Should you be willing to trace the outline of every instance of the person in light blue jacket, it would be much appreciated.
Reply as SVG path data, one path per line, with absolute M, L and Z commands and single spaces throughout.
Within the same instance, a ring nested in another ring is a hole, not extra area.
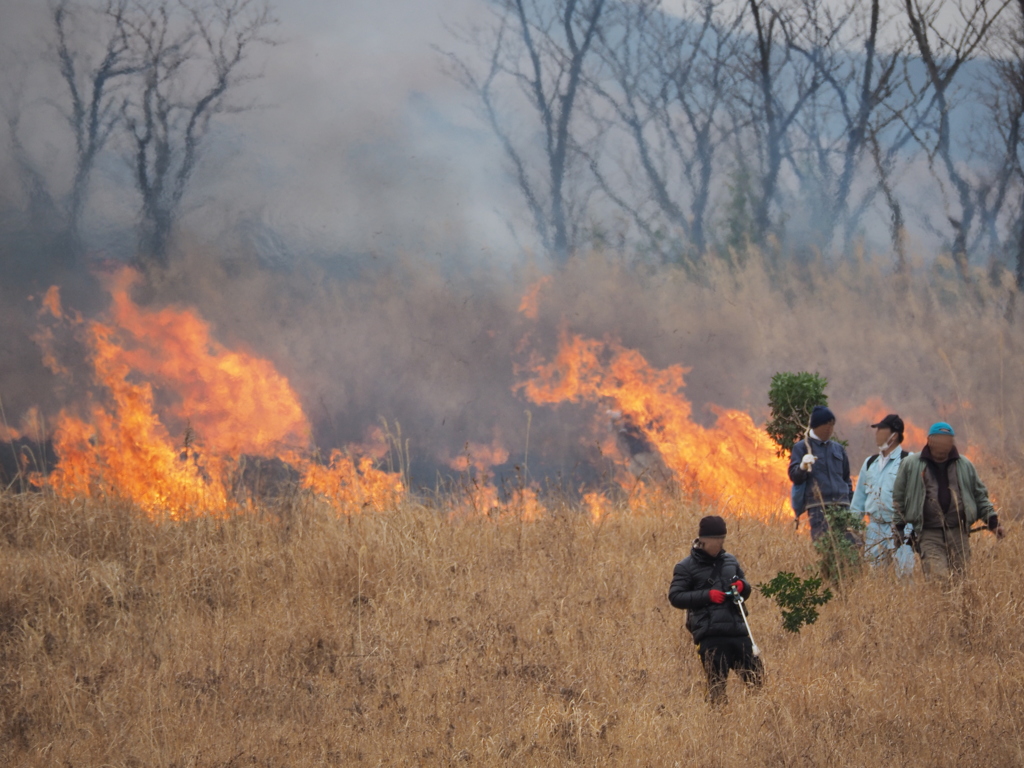
M 901 462 L 907 454 L 901 445 L 904 438 L 904 421 L 896 414 L 888 414 L 878 423 L 871 425 L 876 431 L 876 443 L 880 452 L 867 458 L 861 468 L 850 508 L 855 515 L 869 517 L 864 537 L 864 555 L 872 565 L 877 566 L 888 563 L 895 548 L 893 534 L 894 517 L 893 498 L 893 488 Z

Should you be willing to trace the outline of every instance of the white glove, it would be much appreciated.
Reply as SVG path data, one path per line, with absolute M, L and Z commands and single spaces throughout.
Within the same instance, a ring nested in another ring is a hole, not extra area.
M 800 465 L 800 469 L 808 472 L 812 471 L 813 464 L 817 461 L 817 457 L 810 453 L 807 453 L 802 459 Z

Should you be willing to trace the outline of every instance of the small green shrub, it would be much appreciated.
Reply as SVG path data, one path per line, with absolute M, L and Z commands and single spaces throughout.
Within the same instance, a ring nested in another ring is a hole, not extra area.
M 782 610 L 783 628 L 787 631 L 797 633 L 804 624 L 813 624 L 818 618 L 818 607 L 827 603 L 834 595 L 828 587 L 822 592 L 818 592 L 822 585 L 822 579 L 818 577 L 803 579 L 790 572 L 780 572 L 771 580 L 765 584 L 759 584 L 758 588 L 765 597 L 772 599 Z

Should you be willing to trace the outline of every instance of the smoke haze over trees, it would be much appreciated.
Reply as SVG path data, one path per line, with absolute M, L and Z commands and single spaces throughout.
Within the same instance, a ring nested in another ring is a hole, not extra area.
M 484 65 L 453 53 L 454 74 L 479 99 L 485 117 L 504 147 L 510 171 L 535 219 L 541 242 L 555 255 L 601 243 L 625 243 L 645 254 L 697 270 L 708 259 L 728 258 L 749 244 L 783 250 L 808 248 L 842 258 L 857 242 L 892 250 L 904 270 L 908 245 L 951 253 L 965 281 L 969 262 L 1016 264 L 1021 215 L 1019 84 L 1016 74 L 1022 9 L 1008 0 L 868 2 L 811 0 L 695 0 L 667 5 L 656 0 L 623 3 L 510 0 L 492 3 L 493 22 L 464 36 Z
M 9 332 L 0 343 L 0 399 L 13 422 L 34 405 L 52 416 L 73 394 L 44 367 L 34 337 L 39 296 L 51 284 L 61 285 L 67 305 L 90 314 L 107 301 L 97 275 L 114 263 L 144 264 L 151 278 L 139 300 L 196 306 L 226 345 L 242 345 L 272 359 L 297 389 L 322 449 L 357 441 L 381 418 L 400 421 L 425 478 L 474 444 L 509 447 L 508 472 L 526 448 L 549 475 L 600 474 L 594 412 L 571 407 L 532 410 L 513 389 L 533 351 L 550 356 L 562 327 L 596 338 L 614 336 L 658 366 L 690 365 L 686 392 L 700 421 L 714 420 L 706 404 L 745 409 L 761 420 L 768 383 L 775 370 L 817 370 L 830 379 L 836 407 L 853 409 L 874 396 L 923 423 L 945 408 L 982 442 L 1000 443 L 1024 412 L 1007 387 L 1021 351 L 1017 293 L 1024 282 L 1024 1 L 860 2 L 837 0 L 637 0 L 385 0 L 339 7 L 319 0 L 267 5 L 243 0 L 0 2 L 3 76 L 0 92 L 0 316 Z M 899 371 L 873 325 L 907 328 Z M 519 312 L 522 295 L 546 273 L 535 320 Z
M 612 2 L 601 0 L 518 0 L 380 4 L 380 10 L 336 11 L 310 0 L 277 10 L 254 0 L 179 1 L 64 0 L 46 5 L 8 2 L 4 14 L 5 208 L 24 208 L 48 225 L 61 224 L 77 249 L 108 248 L 114 236 L 122 252 L 163 261 L 173 226 L 224 231 L 226 221 L 209 222 L 214 208 L 273 240 L 292 230 L 334 230 L 321 246 L 343 242 L 364 250 L 372 233 L 430 229 L 442 218 L 452 234 L 439 240 L 511 253 L 518 243 L 562 262 L 572 254 L 603 244 L 628 247 L 634 259 L 693 267 L 749 244 L 811 249 L 841 257 L 860 241 L 878 249 L 950 252 L 958 264 L 1016 263 L 1021 216 L 1019 38 L 1023 25 L 1019 0 L 961 0 L 956 3 L 817 0 L 711 0 Z M 335 206 L 389 207 L 345 236 L 329 223 Z M 423 191 L 438 183 L 448 188 L 430 206 Z

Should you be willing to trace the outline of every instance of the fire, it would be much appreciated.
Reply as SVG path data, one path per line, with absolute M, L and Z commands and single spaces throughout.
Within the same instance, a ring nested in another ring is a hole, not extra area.
M 68 331 L 86 348 L 92 378 L 81 402 L 60 412 L 52 436 L 59 463 L 46 482 L 61 497 L 91 496 L 127 498 L 149 514 L 175 518 L 220 512 L 245 501 L 235 489 L 239 459 L 246 455 L 280 458 L 298 472 L 298 487 L 327 499 L 343 513 L 392 508 L 407 490 L 402 474 L 378 468 L 392 441 L 378 429 L 365 443 L 333 451 L 327 464 L 312 459 L 311 426 L 295 390 L 270 361 L 218 342 L 209 324 L 193 310 L 178 306 L 150 309 L 136 305 L 130 294 L 139 276 L 126 268 L 110 278 L 111 305 L 105 315 L 89 321 L 63 307 L 56 287 L 41 296 L 39 344 L 50 369 L 71 376 L 61 359 L 56 329 Z M 711 428 L 696 423 L 684 392 L 687 369 L 677 364 L 660 370 L 613 338 L 601 342 L 562 330 L 556 355 L 549 361 L 532 358 L 528 377 L 515 388 L 538 406 L 574 402 L 593 406 L 602 450 L 623 460 L 620 479 L 634 509 L 641 512 L 657 494 L 671 492 L 640 480 L 667 480 L 702 499 L 743 514 L 769 518 L 780 512 L 788 497 L 787 465 L 763 430 L 743 411 L 710 406 L 717 420 Z M 453 496 L 451 514 L 535 519 L 546 513 L 536 488 L 521 480 L 507 487 L 494 483 L 493 468 L 508 462 L 510 454 L 496 435 L 491 443 L 467 443 L 463 454 L 447 462 L 467 479 Z M 35 413 L 17 429 L 0 424 L 0 440 L 45 434 L 40 416 Z M 582 505 L 596 525 L 606 518 L 613 502 L 598 492 L 587 492 Z M 878 398 L 844 414 L 844 419 L 868 423 L 891 410 Z M 535 318 L 545 278 L 535 283 L 523 298 L 520 312 Z M 924 445 L 925 431 L 906 421 L 908 444 Z
M 462 453 L 447 463 L 450 468 L 460 473 L 449 500 L 451 516 L 455 518 L 464 517 L 488 517 L 494 519 L 516 518 L 527 522 L 539 519 L 546 511 L 535 486 L 524 483 L 522 476 L 516 476 L 510 483 L 495 484 L 494 467 L 507 463 L 509 459 L 509 451 L 502 443 L 499 435 L 495 436 L 490 444 L 467 442 Z
M 376 463 L 385 457 L 389 450 L 389 436 L 381 429 L 376 427 L 369 430 L 365 442 L 358 445 L 349 445 L 345 451 L 333 449 L 327 466 L 301 457 L 294 460 L 302 474 L 301 487 L 325 497 L 339 510 L 349 514 L 365 510 L 380 511 L 395 507 L 406 490 L 401 474 L 380 469 Z
M 587 511 L 593 525 L 597 526 L 606 518 L 610 510 L 610 504 L 608 498 L 594 490 L 583 494 L 583 506 Z
M 518 310 L 526 319 L 536 320 L 539 314 L 539 296 L 541 289 L 552 281 L 552 277 L 549 275 L 543 277 L 532 283 L 522 297 Z
M 516 516 L 524 521 L 529 522 L 537 520 L 546 513 L 546 509 L 538 497 L 535 487 L 521 487 L 515 489 L 506 503 L 504 509 L 508 515 Z
M 341 510 L 349 513 L 366 509 L 381 511 L 396 506 L 405 488 L 398 474 L 384 471 L 376 467 L 371 456 L 354 457 L 336 449 L 331 454 L 329 465 L 325 466 L 310 462 L 304 462 L 305 469 L 302 487 L 316 492 L 329 499 Z
M 529 400 L 538 404 L 557 404 L 565 402 L 590 403 L 610 409 L 607 413 L 626 422 L 638 445 L 637 454 L 643 455 L 643 441 L 649 442 L 675 480 L 688 490 L 744 513 L 767 517 L 777 512 L 788 496 L 787 462 L 775 456 L 775 446 L 745 412 L 712 407 L 718 421 L 710 429 L 693 422 L 691 404 L 683 395 L 685 368 L 676 364 L 660 371 L 648 364 L 639 352 L 625 348 L 615 340 L 597 341 L 562 331 L 556 356 L 551 362 L 533 361 L 531 378 L 517 386 Z
M 60 460 L 49 481 L 57 494 L 66 498 L 80 496 L 128 498 L 150 513 L 165 512 L 174 518 L 188 513 L 221 511 L 227 507 L 227 492 L 221 479 L 222 467 L 210 464 L 197 453 L 192 461 L 186 452 L 184 459 L 155 413 L 152 388 L 148 383 L 134 384 L 127 380 L 130 369 L 110 354 L 109 329 L 97 323 L 89 332 L 95 345 L 93 362 L 97 376 L 110 393 L 106 402 L 93 402 L 88 419 L 79 418 L 65 411 L 61 413 L 55 435 L 55 450 Z
M 150 312 L 141 308 L 130 299 L 130 290 L 137 277 L 133 271 L 122 271 L 115 279 L 112 294 L 112 322 L 100 347 L 119 364 L 145 379 L 157 381 L 174 399 L 166 413 L 182 426 L 188 420 L 206 449 L 220 455 L 258 454 L 273 455 L 287 449 L 298 450 L 308 446 L 311 430 L 297 396 L 287 380 L 268 361 L 243 352 L 229 350 L 213 338 L 209 325 L 193 311 L 172 307 Z
M 392 504 L 403 486 L 398 475 L 377 470 L 371 457 L 335 453 L 327 467 L 308 459 L 311 429 L 295 391 L 269 361 L 242 351 L 228 349 L 214 338 L 209 324 L 191 310 L 174 306 L 152 311 L 136 305 L 129 295 L 138 275 L 124 269 L 112 278 L 110 316 L 101 321 L 71 320 L 86 344 L 96 389 L 81 413 L 66 409 L 59 416 L 53 443 L 60 462 L 48 482 L 60 497 L 92 496 L 128 498 L 150 514 L 177 517 L 220 512 L 232 505 L 231 475 L 241 455 L 277 456 L 303 473 L 302 487 L 319 492 L 347 510 Z M 44 307 L 54 318 L 63 319 L 58 294 L 51 289 L 44 300 Z M 52 342 L 52 333 L 39 336 L 43 342 Z
M 508 461 L 509 452 L 501 443 L 499 437 L 495 436 L 490 445 L 468 441 L 461 454 L 447 461 L 447 465 L 460 474 L 453 496 L 451 514 L 456 517 L 469 516 L 491 516 L 504 513 L 504 507 L 499 489 L 494 482 L 493 468 Z
M 0 401 L 0 441 L 10 442 L 24 438 L 34 439 L 41 442 L 45 433 L 43 420 L 38 408 L 34 407 L 29 408 L 22 418 L 19 427 L 14 427 L 6 422 L 6 416 L 2 409 L 2 401 Z
M 53 317 L 58 319 L 63 317 L 63 312 L 59 289 L 57 286 L 51 286 L 45 293 L 41 301 L 41 312 L 47 312 Z
M 527 522 L 536 521 L 547 513 L 547 509 L 539 497 L 536 488 L 529 486 L 507 489 L 504 498 L 490 476 L 469 478 L 467 482 L 456 488 L 447 500 L 448 515 L 453 519 L 486 517 L 495 520 L 517 519 Z
M 495 437 L 490 445 L 471 442 L 467 442 L 463 453 L 448 462 L 449 467 L 460 472 L 466 472 L 471 466 L 480 474 L 486 474 L 492 467 L 508 462 L 509 452 L 501 443 L 499 438 Z
M 41 325 L 32 336 L 33 340 L 41 350 L 43 363 L 49 370 L 55 374 L 66 377 L 70 376 L 69 370 L 60 362 L 59 355 L 56 349 L 56 339 L 53 328 L 47 325 Z M 51 318 L 64 321 L 65 317 L 62 307 L 58 286 L 51 286 L 41 298 L 38 313 L 39 318 Z M 70 322 L 79 322 L 80 318 L 76 316 Z

